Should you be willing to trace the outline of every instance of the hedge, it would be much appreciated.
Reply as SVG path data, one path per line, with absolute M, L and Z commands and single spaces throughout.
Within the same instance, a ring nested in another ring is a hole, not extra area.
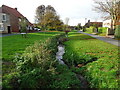
M 98 30 L 99 33 L 106 33 L 107 29 L 107 27 L 99 27 Z
M 120 25 L 117 25 L 115 31 L 115 36 L 116 38 L 120 38 Z

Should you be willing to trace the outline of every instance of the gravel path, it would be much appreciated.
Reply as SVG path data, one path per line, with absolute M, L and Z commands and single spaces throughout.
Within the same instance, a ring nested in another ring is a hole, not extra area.
M 117 40 L 110 38 L 102 36 L 95 35 L 82 32 L 83 31 L 79 31 L 79 33 L 85 34 L 91 36 L 95 38 L 106 42 L 117 46 L 120 46 L 120 40 Z

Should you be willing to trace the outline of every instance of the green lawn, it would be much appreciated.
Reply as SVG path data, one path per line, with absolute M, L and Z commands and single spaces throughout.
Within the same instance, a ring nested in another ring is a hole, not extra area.
M 65 42 L 66 49 L 65 47 L 66 52 L 64 56 L 64 59 L 67 64 L 72 68 L 74 72 L 80 73 L 84 76 L 85 76 L 88 81 L 89 81 L 90 85 L 90 87 L 97 88 L 117 88 L 118 86 L 118 59 L 119 61 L 118 52 L 118 47 L 107 43 L 96 39 L 86 35 L 75 32 L 70 32 L 69 35 L 69 41 Z M 81 65 L 83 65 L 83 67 L 78 67 Z
M 42 32 L 38 33 L 29 33 L 27 36 L 27 38 L 22 38 L 22 36 L 20 35 L 16 35 L 4 37 L 2 37 L 2 60 L 5 61 L 11 61 L 14 57 L 16 53 L 23 53 L 26 47 L 34 44 L 34 42 L 37 42 L 39 40 L 44 41 L 48 38 L 52 37 L 60 33 L 61 32 Z
M 27 38 L 24 38 L 20 35 L 7 36 L 5 37 L 0 38 L 1 40 L 2 38 L 2 60 L 3 66 L 2 64 L 3 75 L 8 73 L 12 72 L 13 68 L 15 68 L 15 66 L 13 62 L 12 62 L 15 57 L 17 53 L 21 54 L 25 51 L 26 47 L 33 45 L 34 43 L 38 41 L 42 41 L 42 42 L 49 38 L 56 36 L 56 35 L 62 33 L 60 32 L 40 32 L 38 33 L 31 33 L 27 34 Z

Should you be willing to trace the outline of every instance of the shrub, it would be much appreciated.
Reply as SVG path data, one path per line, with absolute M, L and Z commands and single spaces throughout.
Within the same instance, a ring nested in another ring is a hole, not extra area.
M 115 36 L 116 38 L 120 38 L 120 25 L 117 25 L 115 31 Z
M 52 81 L 52 75 L 54 74 L 55 70 L 56 69 L 52 66 L 55 64 L 55 58 L 51 57 L 51 51 L 53 50 L 49 50 L 49 46 L 51 41 L 51 39 L 50 39 L 45 42 L 41 43 L 42 42 L 37 42 L 32 46 L 27 47 L 25 51 L 22 55 L 17 55 L 15 60 L 17 68 L 17 70 L 19 73 L 19 84 L 20 88 L 26 88 L 26 86 L 30 88 L 38 88 L 45 87 L 49 86 L 49 85 Z
M 102 33 L 106 34 L 107 30 L 107 27 L 99 27 L 98 29 L 98 33 Z
M 95 28 L 96 27 L 90 26 L 90 28 L 86 28 L 86 32 L 93 33 Z

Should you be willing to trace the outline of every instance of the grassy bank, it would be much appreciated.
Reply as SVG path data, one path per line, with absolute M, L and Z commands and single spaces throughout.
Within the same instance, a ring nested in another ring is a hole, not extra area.
M 59 64 L 58 61 L 56 61 L 55 57 L 57 48 L 57 44 L 58 38 L 62 37 L 60 36 L 56 36 L 48 39 L 44 41 L 46 42 L 37 41 L 34 45 L 30 46 L 29 46 L 25 49 L 24 53 L 16 55 L 15 60 L 14 58 L 15 66 L 14 72 L 11 73 L 7 75 L 3 76 L 3 88 L 15 88 L 19 89 L 28 88 L 34 89 L 41 88 L 59 88 L 63 89 L 68 88 L 80 88 L 79 81 L 76 77 L 74 73 L 69 70 L 67 66 Z
M 49 38 L 52 37 L 53 37 L 61 32 L 41 32 L 39 33 L 31 33 L 27 34 L 27 38 L 22 38 L 22 36 L 20 35 L 16 35 L 12 36 L 2 37 L 2 60 L 5 61 L 11 61 L 14 57 L 16 53 L 23 53 L 26 47 L 27 47 L 34 44 L 34 42 L 37 42 L 39 40 L 44 41 Z
M 118 47 L 107 43 L 96 39 L 89 36 L 74 32 L 70 32 L 72 33 L 69 33 L 69 41 L 65 42 L 66 48 L 66 52 L 64 56 L 64 59 L 66 63 L 70 66 L 73 71 L 77 73 L 81 73 L 84 77 L 85 76 L 88 81 L 89 81 L 91 89 L 92 88 L 117 88 L 118 86 L 118 59 L 119 61 L 118 52 Z
M 3 70 L 2 74 L 4 75 L 5 74 L 10 74 L 8 73 L 13 72 L 13 68 L 15 68 L 15 63 L 14 65 L 13 60 L 18 52 L 20 54 L 24 53 L 26 47 L 33 45 L 34 43 L 40 40 L 42 41 L 40 42 L 44 42 L 46 39 L 51 38 L 61 33 L 62 32 L 40 32 L 38 33 L 31 33 L 27 34 L 27 38 L 24 38 L 20 35 L 16 35 L 3 37 L 1 38 L 2 40 L 2 64 L 3 62 L 2 67 L 2 72 Z

